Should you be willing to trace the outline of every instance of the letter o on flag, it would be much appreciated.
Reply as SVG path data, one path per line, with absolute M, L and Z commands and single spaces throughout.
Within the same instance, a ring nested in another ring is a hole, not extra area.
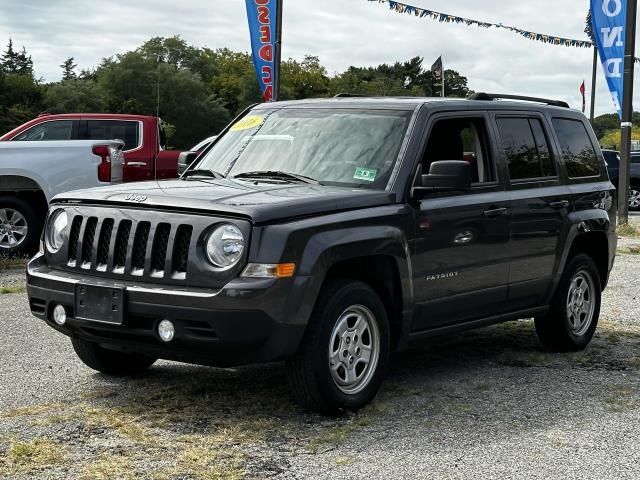
M 603 13 L 609 17 L 613 17 L 617 16 L 621 13 L 622 7 L 621 0 L 603 0 L 602 7 Z M 609 9 L 612 2 L 614 5 L 614 10 Z

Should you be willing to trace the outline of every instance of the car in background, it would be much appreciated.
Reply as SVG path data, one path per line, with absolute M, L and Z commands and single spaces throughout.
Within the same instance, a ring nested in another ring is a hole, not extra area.
M 124 141 L 124 156 L 125 162 L 123 174 L 125 182 L 172 178 L 177 177 L 179 151 L 170 151 L 166 149 L 166 138 L 162 120 L 158 117 L 137 115 L 115 114 L 44 114 L 22 125 L 0 137 L 0 141 L 30 141 L 110 140 L 117 139 Z
M 629 209 L 632 211 L 640 211 L 640 151 L 633 151 L 631 155 L 630 188 L 629 193 Z M 618 151 L 612 150 L 602 150 L 606 162 L 611 182 L 618 188 L 619 182 L 620 156 Z
M 206 138 L 197 144 L 188 151 L 180 153 L 178 160 L 178 170 L 179 176 L 192 164 L 202 151 L 206 150 L 219 136 L 215 135 Z

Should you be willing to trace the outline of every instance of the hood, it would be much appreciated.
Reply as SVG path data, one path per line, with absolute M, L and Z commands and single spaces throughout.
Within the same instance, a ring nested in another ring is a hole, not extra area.
M 54 198 L 53 202 L 64 202 L 123 205 L 134 206 L 138 208 L 157 208 L 205 212 L 225 215 L 246 217 L 257 223 L 356 209 L 393 204 L 396 196 L 393 192 L 306 184 L 272 183 L 227 179 L 210 179 L 202 180 L 192 178 L 188 180 L 175 180 L 142 182 L 81 190 L 60 194 Z

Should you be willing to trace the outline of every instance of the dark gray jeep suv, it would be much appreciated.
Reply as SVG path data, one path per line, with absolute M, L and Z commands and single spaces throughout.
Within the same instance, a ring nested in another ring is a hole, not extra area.
M 466 100 L 349 97 L 264 104 L 252 107 L 229 126 L 178 180 L 123 185 L 64 194 L 52 201 L 44 237 L 44 250 L 28 264 L 28 293 L 32 313 L 69 338 L 83 363 L 106 374 L 127 375 L 145 370 L 159 358 L 216 366 L 285 360 L 291 388 L 300 403 L 323 412 L 359 407 L 372 400 L 385 376 L 391 353 L 427 337 L 533 316 L 541 343 L 557 351 L 577 351 L 590 343 L 599 317 L 601 293 L 606 286 L 616 250 L 614 192 L 596 139 L 585 117 L 560 102 L 520 97 L 504 102 L 505 96 L 477 94 Z

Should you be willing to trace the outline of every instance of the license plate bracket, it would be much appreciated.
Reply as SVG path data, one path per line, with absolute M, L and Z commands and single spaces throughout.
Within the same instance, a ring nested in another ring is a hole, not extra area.
M 75 291 L 75 317 L 79 319 L 119 325 L 123 324 L 124 318 L 124 305 L 125 289 L 122 287 L 110 287 L 82 284 L 77 284 Z

